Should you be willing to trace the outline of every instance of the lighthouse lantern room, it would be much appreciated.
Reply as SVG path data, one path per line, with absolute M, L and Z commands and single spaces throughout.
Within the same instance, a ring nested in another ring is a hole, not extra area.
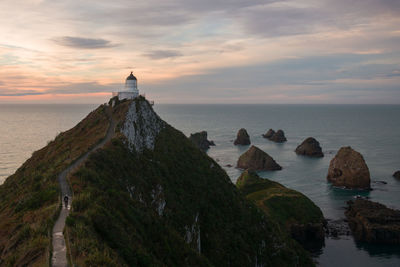
M 124 89 L 121 90 L 117 92 L 113 92 L 112 96 L 118 96 L 119 101 L 120 100 L 127 99 L 133 99 L 140 95 L 137 87 L 137 79 L 133 74 L 133 72 L 131 72 L 129 76 L 126 78 L 125 85 Z

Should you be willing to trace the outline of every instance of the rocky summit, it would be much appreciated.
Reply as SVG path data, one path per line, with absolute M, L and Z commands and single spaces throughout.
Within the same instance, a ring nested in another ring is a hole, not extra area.
M 251 144 L 249 135 L 248 134 L 246 130 L 247 129 L 242 128 L 238 131 L 237 136 L 234 142 L 234 145 L 249 145 Z
M 207 135 L 208 135 L 206 131 L 202 131 L 200 132 L 191 134 L 189 138 L 198 148 L 204 151 L 208 150 L 210 147 L 211 146 L 215 146 L 215 144 L 214 142 L 207 139 Z
M 254 203 L 245 198 L 233 184 L 227 174 L 216 162 L 201 151 L 183 134 L 161 119 L 142 96 L 131 100 L 113 99 L 112 104 L 100 106 L 75 127 L 59 135 L 44 148 L 36 152 L 11 176 L 0 187 L 0 266 L 49 266 L 52 247 L 49 234 L 60 211 L 58 174 L 103 140 L 111 125 L 115 125 L 112 138 L 94 152 L 67 177 L 73 192 L 72 208 L 65 222 L 64 232 L 72 266 L 314 266 L 311 258 L 273 219 L 269 219 Z
M 281 170 L 282 168 L 272 157 L 262 150 L 255 146 L 251 146 L 250 149 L 240 156 L 237 162 L 237 168 L 256 170 Z
M 311 157 L 323 157 L 324 155 L 321 148 L 319 143 L 316 139 L 312 137 L 309 137 L 306 139 L 296 148 L 295 153 L 299 155 L 303 155 Z
M 348 188 L 351 189 L 355 189 L 370 190 L 370 175 L 369 170 L 362 155 L 350 147 L 342 147 L 331 161 L 328 172 L 327 179 L 330 182 L 335 186 Z
M 383 244 L 393 244 L 400 245 L 400 210 L 395 210 L 388 208 L 382 204 L 363 199 L 357 199 L 354 201 L 349 201 L 347 210 L 345 213 L 354 236 L 357 240 L 370 243 Z

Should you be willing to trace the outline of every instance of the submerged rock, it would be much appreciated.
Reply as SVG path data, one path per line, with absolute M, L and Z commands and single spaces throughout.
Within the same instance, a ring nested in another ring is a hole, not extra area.
M 400 179 L 400 170 L 398 171 L 396 171 L 393 175 L 394 178 Z
M 359 198 L 354 201 L 348 201 L 348 207 L 345 213 L 348 219 L 349 224 L 354 236 L 357 240 L 370 243 L 385 244 L 400 244 L 400 210 L 393 210 L 379 203 Z
M 234 142 L 234 145 L 248 145 L 252 142 L 250 142 L 250 138 L 246 130 L 247 129 L 242 128 L 238 131 L 237 136 Z
M 324 155 L 321 148 L 319 143 L 316 139 L 312 137 L 309 137 L 303 141 L 295 150 L 296 154 L 301 155 L 309 156 L 310 157 L 323 157 Z
M 189 138 L 198 148 L 204 151 L 208 150 L 210 147 L 211 146 L 215 146 L 215 143 L 212 141 L 207 140 L 207 133 L 206 131 L 202 131 L 200 132 L 191 134 Z
M 275 133 L 276 132 L 272 129 L 269 129 L 266 134 L 261 135 L 265 138 L 270 139 Z
M 370 175 L 369 170 L 362 155 L 358 152 L 354 150 L 350 147 L 342 147 L 331 161 L 328 172 L 327 179 L 330 182 L 335 186 L 344 187 L 351 189 L 355 189 L 370 190 Z
M 309 198 L 297 191 L 288 188 L 276 182 L 258 176 L 256 172 L 249 170 L 245 170 L 235 183 L 239 189 L 246 197 L 254 202 L 266 215 L 275 220 L 285 229 L 290 233 L 292 237 L 306 248 L 311 249 L 321 248 L 324 243 L 324 227 L 325 221 L 321 210 Z
M 284 130 L 278 130 L 275 134 L 271 135 L 273 136 L 269 138 L 270 140 L 278 143 L 282 143 L 287 141 L 287 140 L 283 131 Z
M 282 168 L 271 156 L 257 147 L 253 145 L 250 149 L 240 156 L 237 163 L 237 167 L 240 168 L 244 169 L 261 170 L 281 170 Z

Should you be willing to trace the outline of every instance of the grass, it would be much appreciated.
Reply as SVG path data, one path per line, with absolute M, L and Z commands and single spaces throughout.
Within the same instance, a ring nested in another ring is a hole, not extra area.
M 106 106 L 102 105 L 74 127 L 66 132 L 61 133 L 45 147 L 33 153 L 32 157 L 26 161 L 23 165 L 0 186 L 0 266 L 21 266 L 25 265 L 36 266 L 48 266 L 51 247 L 51 231 L 59 212 L 59 197 L 60 191 L 57 177 L 60 172 L 101 140 L 105 136 L 109 123 L 106 113 Z
M 256 260 L 272 266 L 293 266 L 297 264 L 301 266 L 313 266 L 307 253 L 292 240 L 273 222 L 268 221 L 262 212 L 252 203 L 245 199 L 218 164 L 198 149 L 180 132 L 167 125 L 157 137 L 154 151 L 146 150 L 141 155 L 128 150 L 123 136 L 118 135 L 102 149 L 93 154 L 89 158 L 70 178 L 75 196 L 72 212 L 67 222 L 72 254 L 75 264 L 82 266 L 102 265 L 107 266 L 193 266 L 228 265 L 244 266 L 255 265 Z M 192 241 L 187 242 L 187 230 L 194 228 Z M 201 254 L 199 254 L 197 245 L 198 229 L 201 237 Z M 161 214 L 158 208 L 164 200 L 166 205 Z M 198 224 L 194 223 L 197 216 Z

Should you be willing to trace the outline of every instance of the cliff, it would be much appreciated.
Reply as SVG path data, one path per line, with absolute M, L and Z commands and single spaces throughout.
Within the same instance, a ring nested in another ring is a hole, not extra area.
M 141 97 L 130 101 L 117 102 L 112 106 L 101 106 L 75 127 L 59 136 L 47 146 L 34 154 L 23 166 L 0 187 L 0 245 L 1 265 L 21 265 L 45 266 L 49 264 L 50 244 L 49 234 L 59 207 L 56 174 L 105 137 L 110 115 L 117 124 L 114 136 L 104 147 L 91 154 L 87 160 L 68 177 L 74 193 L 72 210 L 66 221 L 66 234 L 73 263 L 79 266 L 139 266 L 143 265 L 192 266 L 228 265 L 237 266 L 309 266 L 313 264 L 307 253 L 250 201 L 246 200 L 215 161 L 202 152 L 184 135 L 160 119 L 146 100 Z

